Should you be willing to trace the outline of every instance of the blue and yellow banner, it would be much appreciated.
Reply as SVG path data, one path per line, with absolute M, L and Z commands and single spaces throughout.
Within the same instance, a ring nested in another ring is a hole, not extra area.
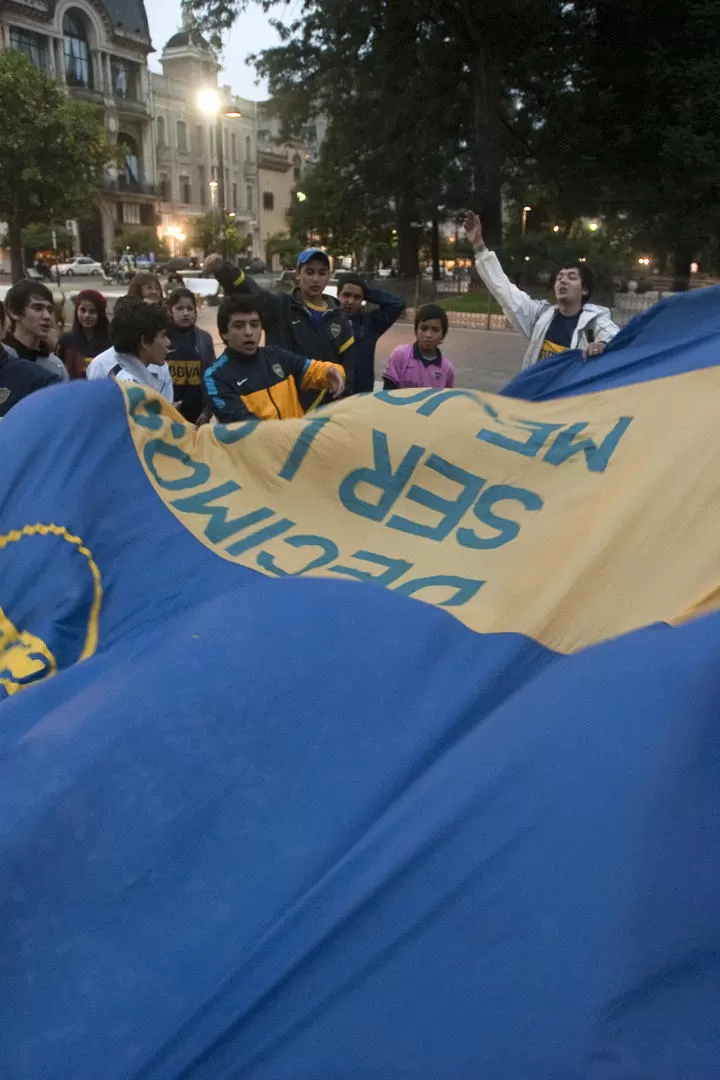
M 516 398 L 462 390 L 385 392 L 344 401 L 302 420 L 193 428 L 154 393 L 110 380 L 42 390 L 19 405 L 0 423 L 0 990 L 0 1075 L 9 1080 L 289 1080 L 500 1077 L 504 1080 L 716 1076 L 720 987 L 717 712 L 720 641 L 719 484 L 715 291 L 667 303 L 632 326 L 598 362 L 553 358 L 520 378 Z

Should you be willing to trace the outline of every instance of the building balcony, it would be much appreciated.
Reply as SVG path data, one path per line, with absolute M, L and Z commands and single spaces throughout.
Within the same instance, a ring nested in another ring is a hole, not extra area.
M 258 169 L 282 173 L 287 173 L 292 167 L 292 163 L 286 156 L 266 150 L 258 150 Z
M 68 88 L 72 97 L 99 106 L 104 107 L 105 103 L 105 98 L 103 92 L 86 85 L 68 82 Z
M 125 199 L 139 198 L 145 201 L 149 200 L 156 201 L 161 193 L 161 186 L 133 180 L 123 176 L 116 177 L 106 177 L 103 184 L 103 189 L 106 193 L 116 195 Z
M 116 91 L 113 98 L 118 113 L 137 117 L 146 118 L 149 116 L 149 109 L 147 101 L 142 101 L 133 96 L 119 94 Z

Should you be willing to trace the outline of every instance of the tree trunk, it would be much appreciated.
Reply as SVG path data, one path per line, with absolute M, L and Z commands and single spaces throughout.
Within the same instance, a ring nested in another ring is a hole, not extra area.
M 416 218 L 415 198 L 405 193 L 397 198 L 398 255 L 399 273 L 400 277 L 411 280 L 417 278 L 419 270 L 418 249 L 418 231 L 412 226 Z
M 22 224 L 16 219 L 11 219 L 8 225 L 8 234 L 11 257 L 11 275 L 13 283 L 16 283 L 24 277 L 24 271 L 22 245 Z
M 481 216 L 485 241 L 490 248 L 498 249 L 502 242 L 502 214 L 500 164 L 500 119 L 502 104 L 500 69 L 501 61 L 498 49 L 494 48 L 491 40 L 484 39 L 482 43 L 476 45 L 471 58 L 471 77 L 473 118 L 472 137 L 472 152 L 474 171 L 474 208 Z
M 439 224 L 437 215 L 437 211 L 434 211 L 432 219 L 431 244 L 432 272 L 432 279 L 436 282 L 440 280 L 440 247 Z

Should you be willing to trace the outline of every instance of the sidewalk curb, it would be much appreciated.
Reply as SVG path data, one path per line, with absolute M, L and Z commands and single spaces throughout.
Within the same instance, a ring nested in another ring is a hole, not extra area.
M 485 330 L 517 332 L 504 315 L 498 314 L 467 312 L 460 312 L 448 310 L 447 315 L 450 328 L 468 328 Z M 416 308 L 406 308 L 404 314 L 405 321 L 414 323 Z

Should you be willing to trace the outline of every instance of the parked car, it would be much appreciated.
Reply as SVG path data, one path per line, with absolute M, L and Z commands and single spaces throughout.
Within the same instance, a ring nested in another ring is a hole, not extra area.
M 103 276 L 103 265 L 89 257 L 83 256 L 77 256 L 68 262 L 57 264 L 56 270 L 59 275 L 68 277 L 75 276 Z

